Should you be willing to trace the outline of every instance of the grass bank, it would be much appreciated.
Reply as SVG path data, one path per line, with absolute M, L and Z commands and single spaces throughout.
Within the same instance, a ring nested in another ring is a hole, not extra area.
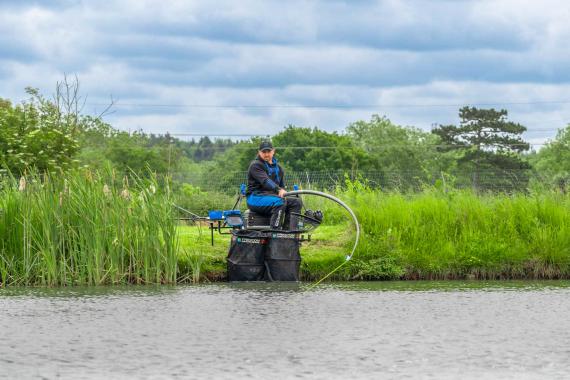
M 2 182 L 0 189 L 0 282 L 4 285 L 54 285 L 199 282 L 225 279 L 225 260 L 230 237 L 215 234 L 215 246 L 211 246 L 207 227 L 179 226 L 172 206 L 173 198 L 168 186 L 159 186 L 152 177 L 127 180 L 116 176 L 113 172 L 101 173 L 78 171 L 58 176 L 29 176 L 26 181 L 12 178 Z M 532 194 L 475 194 L 469 191 L 440 191 L 432 188 L 416 194 L 388 193 L 368 188 L 356 182 L 335 193 L 353 208 L 361 222 L 363 235 L 353 259 L 336 273 L 331 279 L 354 280 L 426 279 L 494 279 L 521 278 L 544 279 L 570 278 L 570 195 L 545 191 Z M 325 223 L 315 231 L 312 241 L 302 245 L 302 279 L 317 280 L 343 262 L 352 245 L 355 233 L 343 209 L 325 199 L 304 197 L 309 208 L 325 210 Z
M 477 195 L 470 191 L 457 191 L 443 192 L 436 189 L 428 189 L 421 193 L 408 195 L 370 190 L 357 183 L 340 195 L 355 209 L 363 229 L 363 238 L 351 265 L 344 267 L 341 276 L 350 279 L 468 279 L 532 278 L 537 279 L 570 278 L 570 195 L 553 192 L 543 192 L 535 194 L 489 194 Z
M 508 195 L 494 194 L 477 195 L 470 191 L 457 191 L 443 192 L 433 188 L 417 194 L 387 193 L 369 189 L 357 183 L 336 193 L 354 209 L 361 223 L 363 236 L 353 259 L 331 278 L 341 280 L 448 279 L 549 279 L 570 278 L 570 195 L 553 192 Z M 347 219 L 343 210 L 320 200 L 311 200 L 311 207 L 324 209 L 327 223 L 315 231 L 312 241 L 304 244 L 301 251 L 303 257 L 302 276 L 304 280 L 317 280 L 342 263 L 352 244 L 354 235 L 352 226 L 342 221 Z M 195 227 L 182 227 L 181 232 L 181 247 L 187 258 L 181 260 L 188 273 L 199 267 L 199 275 L 194 271 L 194 279 L 218 279 L 224 276 L 225 265 L 224 260 L 229 242 L 227 238 L 218 235 L 215 247 L 210 247 L 207 228 L 200 235 Z M 192 260 L 200 266 L 189 264 Z

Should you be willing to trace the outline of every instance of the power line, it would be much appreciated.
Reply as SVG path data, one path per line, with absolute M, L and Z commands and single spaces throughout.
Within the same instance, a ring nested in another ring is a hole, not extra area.
M 321 150 L 349 150 L 357 148 L 361 148 L 369 150 L 372 149 L 386 147 L 410 147 L 410 144 L 401 143 L 403 144 L 383 144 L 363 146 L 346 147 L 330 146 L 275 146 L 276 151 L 282 151 L 290 149 L 295 150 L 320 149 Z M 239 146 L 233 145 L 231 146 L 195 146 L 198 148 L 209 150 L 257 150 L 257 146 Z M 459 148 L 468 148 L 472 146 L 470 145 L 436 144 L 438 145 L 427 145 L 424 147 L 443 148 L 450 148 L 454 147 Z M 508 144 L 508 146 L 514 147 L 523 146 L 541 146 L 549 144 L 547 143 L 522 143 L 518 144 Z M 507 145 L 496 144 L 486 144 L 485 147 L 502 147 Z
M 266 137 L 272 135 L 264 134 L 211 134 L 189 133 L 168 133 L 169 136 L 178 137 Z M 528 130 L 522 133 L 535 132 L 557 131 L 557 129 L 543 129 L 539 130 Z M 151 132 L 147 134 L 152 134 Z M 159 136 L 164 136 L 163 134 Z
M 197 104 L 135 103 L 122 103 L 118 101 L 113 104 L 113 107 L 143 107 L 166 108 L 201 108 L 230 109 L 236 108 L 269 109 L 275 108 L 290 109 L 363 109 L 388 108 L 434 108 L 457 107 L 469 106 L 528 105 L 551 104 L 570 104 L 570 100 L 548 100 L 544 101 L 531 101 L 521 102 L 513 101 L 481 102 L 471 102 L 447 104 L 446 103 L 438 104 L 336 104 L 316 104 L 314 105 L 290 104 Z M 109 106 L 105 103 L 88 103 L 89 106 Z
M 251 137 L 269 137 L 272 135 L 264 134 L 212 134 L 190 133 L 168 133 L 169 136 L 176 137 Z M 556 129 L 543 129 L 539 130 L 528 130 L 522 133 L 535 132 L 558 131 Z M 156 134 L 160 136 L 165 136 L 165 134 Z M 151 132 L 146 134 L 152 134 Z
M 265 134 L 210 134 L 190 133 L 168 133 L 169 136 L 182 137 L 262 137 L 269 136 L 271 135 Z
M 535 132 L 550 132 L 557 131 L 563 128 L 548 128 L 536 129 L 532 128 L 534 129 L 528 129 L 522 133 Z

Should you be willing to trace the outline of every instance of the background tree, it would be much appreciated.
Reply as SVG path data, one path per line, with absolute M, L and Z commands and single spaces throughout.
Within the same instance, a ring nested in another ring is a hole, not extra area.
M 123 175 L 132 171 L 143 176 L 150 175 L 149 171 L 162 175 L 171 174 L 176 174 L 184 164 L 190 160 L 184 156 L 180 148 L 174 143 L 174 139 L 167 134 L 159 138 L 156 136 L 152 137 L 138 130 L 133 133 L 116 130 L 106 123 L 98 121 L 88 128 L 84 129 L 80 137 L 80 151 L 78 155 L 78 160 L 81 165 L 94 169 L 100 169 L 110 166 Z
M 404 127 L 393 124 L 388 118 L 373 115 L 370 121 L 358 121 L 349 125 L 346 130 L 357 146 L 365 151 L 368 158 L 365 165 L 361 165 L 362 169 L 372 170 L 381 172 L 385 178 L 385 182 L 393 182 L 397 186 L 414 186 L 423 181 L 427 181 L 434 175 L 439 175 L 440 171 L 447 170 L 450 165 L 450 160 L 436 151 L 436 147 L 440 140 L 437 136 L 413 127 Z
M 9 101 L 0 101 L 0 167 L 16 175 L 22 174 L 29 169 L 33 169 L 43 172 L 63 171 L 76 166 L 81 162 L 77 156 L 82 147 L 82 142 L 85 141 L 84 134 L 102 128 L 113 129 L 101 122 L 101 118 L 108 110 L 112 103 L 98 116 L 94 117 L 81 114 L 84 100 L 79 94 L 79 81 L 76 76 L 72 81 L 65 77 L 62 81 L 57 83 L 55 93 L 51 99 L 45 98 L 38 89 L 27 87 L 26 92 L 31 98 L 13 107 Z
M 366 157 L 365 153 L 361 148 L 357 147 L 349 136 L 345 135 L 340 135 L 336 132 L 326 132 L 315 127 L 313 128 L 297 127 L 289 124 L 285 129 L 277 134 L 273 138 L 273 144 L 278 150 L 278 156 L 280 161 L 291 171 L 353 171 L 358 169 L 361 165 L 365 163 Z
M 209 161 L 214 159 L 215 156 L 223 153 L 237 143 L 227 138 L 226 139 L 218 138 L 213 141 L 207 136 L 203 136 L 197 142 L 193 139 L 190 141 L 185 141 L 175 138 L 169 140 L 183 155 L 195 162 Z M 151 146 L 165 138 L 163 135 L 156 135 L 150 134 Z
M 365 151 L 356 146 L 349 136 L 340 135 L 336 132 L 328 132 L 315 128 L 297 127 L 289 124 L 284 130 L 273 136 L 272 142 L 277 152 L 276 157 L 287 171 L 311 171 L 350 170 L 357 169 L 366 159 Z M 217 156 L 215 160 L 227 170 L 246 171 L 251 161 L 256 158 L 259 145 L 264 138 L 258 136 L 245 141 L 238 142 L 222 154 Z
M 20 175 L 28 169 L 34 168 L 40 171 L 50 171 L 65 170 L 77 163 L 74 158 L 79 148 L 78 137 L 79 132 L 78 121 L 74 116 L 64 112 L 56 103 L 47 100 L 35 89 L 29 88 L 25 89 L 31 98 L 27 101 L 14 107 L 7 101 L 0 102 L 0 167 L 16 175 Z
M 533 165 L 542 176 L 550 179 L 563 190 L 567 190 L 570 185 L 570 124 L 563 129 L 559 129 L 555 139 L 549 142 L 535 154 L 531 158 Z
M 456 157 L 459 169 L 471 171 L 473 175 L 473 187 L 478 190 L 481 186 L 481 172 L 486 171 L 491 172 L 496 185 L 501 186 L 498 182 L 499 176 L 507 171 L 511 174 L 518 174 L 517 184 L 525 187 L 528 180 L 528 173 L 520 169 L 530 169 L 530 164 L 521 158 L 520 153 L 529 150 L 529 144 L 522 139 L 521 135 L 527 128 L 523 126 L 507 120 L 507 111 L 503 109 L 499 111 L 492 109 L 480 109 L 465 106 L 459 110 L 460 126 L 450 125 L 440 125 L 431 132 L 441 138 L 440 152 L 456 152 Z

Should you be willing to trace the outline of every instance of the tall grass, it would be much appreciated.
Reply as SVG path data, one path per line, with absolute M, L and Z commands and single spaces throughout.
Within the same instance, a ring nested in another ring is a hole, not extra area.
M 541 279 L 570 278 L 570 195 L 544 190 L 532 193 L 504 194 L 495 193 L 477 194 L 469 190 L 443 190 L 436 188 L 427 188 L 421 193 L 388 192 L 371 189 L 358 182 L 349 182 L 347 187 L 336 190 L 335 194 L 349 204 L 357 214 L 362 227 L 361 241 L 352 260 L 331 278 L 339 280 L 434 279 L 501 279 L 524 278 Z M 303 201 L 308 208 L 324 210 L 324 224 L 315 231 L 311 242 L 303 244 L 302 250 L 302 279 L 307 280 L 318 280 L 344 261 L 352 246 L 354 235 L 348 214 L 339 206 L 323 198 L 306 196 Z M 183 237 L 183 245 L 196 255 L 191 258 L 203 257 L 199 267 L 199 279 L 218 280 L 223 277 L 228 241 L 216 234 L 216 247 L 210 247 L 208 235 L 202 240 Z M 189 273 L 195 273 L 197 264 L 182 255 L 179 263 Z M 193 228 L 184 228 L 186 234 Z
M 364 235 L 352 262 L 341 275 L 345 278 L 380 279 L 445 279 L 466 278 L 489 279 L 512 278 L 570 278 L 570 194 L 543 191 L 535 194 L 475 194 L 469 190 L 445 192 L 434 188 L 415 194 L 403 194 L 369 189 L 358 183 L 354 183 L 346 190 L 340 191 L 338 195 L 345 199 L 355 210 L 361 223 Z
M 0 182 L 0 284 L 51 285 L 197 282 L 205 279 L 218 280 L 224 277 L 227 238 L 216 236 L 217 244 L 212 250 L 208 236 L 198 239 L 182 236 L 183 248 L 179 249 L 179 230 L 168 184 L 159 185 L 154 177 L 121 179 L 112 172 L 75 171 L 66 174 L 49 176 L 31 175 L 24 180 L 10 178 Z M 361 223 L 363 236 L 353 259 L 336 274 L 336 279 L 429 279 L 570 278 L 570 195 L 546 191 L 524 194 L 476 194 L 470 191 L 427 189 L 421 193 L 407 194 L 370 189 L 358 182 L 350 182 L 347 188 L 337 190 L 336 194 L 353 208 Z M 303 257 L 303 277 L 308 280 L 320 278 L 342 262 L 351 245 L 352 229 L 347 225 L 348 217 L 342 208 L 321 198 L 305 197 L 307 207 L 324 210 L 325 224 L 315 232 L 316 239 L 300 250 Z
M 159 187 L 155 178 L 146 179 L 138 178 L 121 180 L 112 172 L 75 171 L 59 175 L 45 175 L 31 174 L 24 179 L 8 178 L 2 182 L 0 192 L 0 280 L 3 284 L 34 285 L 113 284 L 124 283 L 171 283 L 176 282 L 178 241 L 176 231 L 176 223 L 171 205 L 171 195 L 167 185 Z

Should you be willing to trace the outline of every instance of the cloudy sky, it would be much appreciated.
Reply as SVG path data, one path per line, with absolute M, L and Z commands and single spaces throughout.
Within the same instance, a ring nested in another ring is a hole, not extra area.
M 527 139 L 538 146 L 570 122 L 570 5 L 565 0 L 411 1 L 305 1 L 75 0 L 0 0 L 0 97 L 18 102 L 26 98 L 24 87 L 31 86 L 50 96 L 65 74 L 79 77 L 82 95 L 87 97 L 84 113 L 97 114 L 114 98 L 115 106 L 106 120 L 119 129 L 164 133 L 199 135 L 274 134 L 288 124 L 341 131 L 352 121 L 369 120 L 372 114 L 385 115 L 399 125 L 412 125 L 428 131 L 434 124 L 458 123 L 458 109 L 465 104 L 508 109 L 510 119 L 528 127 Z

